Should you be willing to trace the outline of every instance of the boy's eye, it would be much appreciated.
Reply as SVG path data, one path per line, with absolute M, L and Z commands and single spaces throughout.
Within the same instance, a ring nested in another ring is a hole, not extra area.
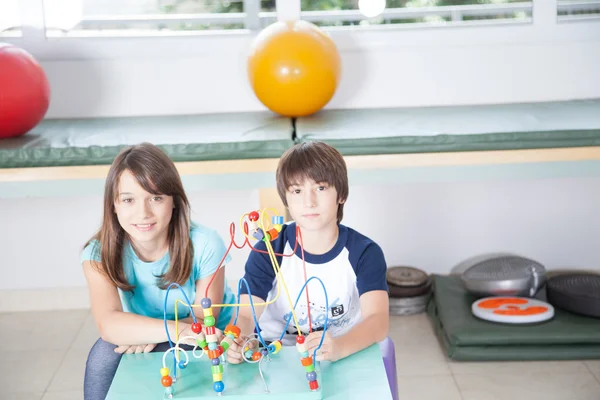
M 302 191 L 299 189 L 294 189 L 291 191 L 295 194 L 298 194 Z
M 325 186 L 319 186 L 318 189 L 319 191 L 323 191 L 327 189 L 327 187 Z

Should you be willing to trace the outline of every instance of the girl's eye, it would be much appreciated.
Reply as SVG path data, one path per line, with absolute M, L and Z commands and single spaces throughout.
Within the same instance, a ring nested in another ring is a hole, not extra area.
M 129 203 L 133 201 L 133 199 L 127 198 L 121 200 L 123 201 L 121 202 L 125 203 Z
M 163 198 L 159 196 L 155 196 L 157 197 L 153 197 L 152 200 L 158 202 L 162 200 Z

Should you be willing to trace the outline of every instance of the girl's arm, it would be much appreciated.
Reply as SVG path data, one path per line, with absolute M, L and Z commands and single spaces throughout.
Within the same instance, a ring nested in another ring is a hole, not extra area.
M 225 266 L 220 267 L 214 274 L 203 278 L 196 281 L 196 295 L 194 300 L 194 304 L 199 306 L 193 308 L 194 314 L 198 322 L 201 322 L 204 326 L 204 316 L 203 309 L 200 305 L 202 299 L 206 297 L 205 295 L 206 289 L 211 279 L 213 279 L 208 291 L 208 297 L 213 304 L 223 304 L 225 272 Z M 221 310 L 221 307 L 213 307 L 212 309 L 215 320 L 218 320 L 218 316 Z M 192 324 L 193 320 L 191 316 L 181 320 L 186 323 Z
M 104 341 L 120 346 L 154 344 L 164 342 L 168 340 L 163 320 L 142 316 L 132 313 L 123 312 L 117 288 L 108 278 L 94 267 L 91 261 L 83 261 L 83 268 L 89 289 L 92 313 L 101 336 Z M 180 321 L 178 327 L 181 336 L 193 335 L 189 325 Z M 167 326 L 172 340 L 176 338 L 175 321 L 167 321 Z M 182 343 L 193 343 L 193 341 L 186 341 Z

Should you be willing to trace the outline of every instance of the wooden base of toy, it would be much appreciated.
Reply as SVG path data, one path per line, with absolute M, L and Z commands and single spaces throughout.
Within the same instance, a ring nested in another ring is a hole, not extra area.
M 380 350 L 378 344 L 373 346 L 335 363 L 323 362 L 317 370 L 319 389 L 313 392 L 309 388 L 305 370 L 300 363 L 300 357 L 295 347 L 283 347 L 279 353 L 271 356 L 269 364 L 263 363 L 263 371 L 270 393 L 266 393 L 264 384 L 259 372 L 258 364 L 243 363 L 238 365 L 226 364 L 223 376 L 224 390 L 220 397 L 213 389 L 210 361 L 207 357 L 196 359 L 190 356 L 190 362 L 186 368 L 178 371 L 177 381 L 173 383 L 174 392 L 173 399 L 191 400 L 212 399 L 223 397 L 237 400 L 264 398 L 282 400 L 313 400 L 328 399 L 343 400 L 354 396 L 371 397 L 379 400 L 392 399 Z M 123 355 L 106 400 L 146 400 L 150 399 L 163 400 L 165 390 L 161 383 L 160 371 L 163 353 Z M 168 357 L 167 368 L 173 369 L 172 357 Z

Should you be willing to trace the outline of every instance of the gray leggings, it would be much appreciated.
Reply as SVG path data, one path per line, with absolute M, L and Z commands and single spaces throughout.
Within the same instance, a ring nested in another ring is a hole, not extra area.
M 100 339 L 98 339 L 91 349 L 87 358 L 84 382 L 84 400 L 105 400 L 122 356 L 121 354 L 113 352 L 117 346 Z M 170 347 L 168 341 L 157 345 L 152 352 L 166 352 Z M 188 350 L 193 348 L 182 344 L 181 348 Z

